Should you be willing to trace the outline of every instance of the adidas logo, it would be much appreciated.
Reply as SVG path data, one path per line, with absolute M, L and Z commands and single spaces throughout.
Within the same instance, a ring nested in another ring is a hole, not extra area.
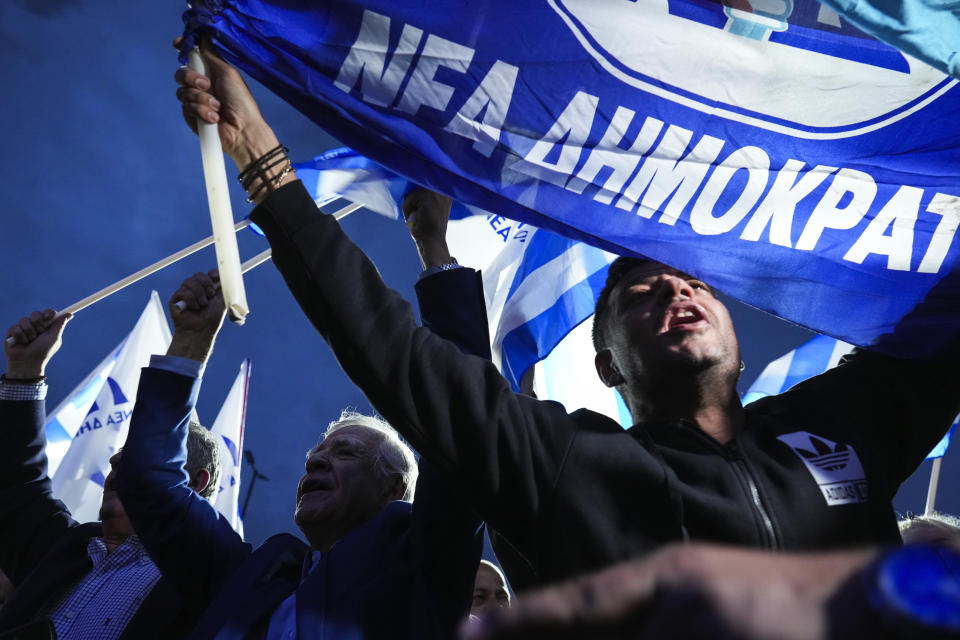
M 811 464 L 821 469 L 828 471 L 834 471 L 842 469 L 846 467 L 849 461 L 851 453 L 846 444 L 839 443 L 833 448 L 828 444 L 822 440 L 810 434 L 809 440 L 815 452 L 799 447 L 794 447 L 794 450 Z
M 789 446 L 803 463 L 819 487 L 828 506 L 861 503 L 868 501 L 869 489 L 863 467 L 853 446 L 847 444 L 834 442 L 827 438 L 804 431 L 797 431 L 778 436 L 777 439 Z

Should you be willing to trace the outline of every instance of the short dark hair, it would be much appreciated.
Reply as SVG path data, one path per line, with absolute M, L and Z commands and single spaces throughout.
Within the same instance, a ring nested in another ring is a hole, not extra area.
M 187 459 L 185 467 L 187 472 L 191 474 L 201 469 L 206 469 L 210 477 L 208 484 L 199 494 L 205 499 L 210 500 L 215 497 L 218 489 L 221 472 L 221 464 L 218 441 L 209 430 L 198 423 L 190 422 L 187 443 Z
M 605 284 L 596 302 L 592 334 L 593 343 L 596 353 L 606 348 L 609 338 L 609 322 L 611 306 L 611 295 L 618 282 L 630 271 L 640 265 L 653 262 L 651 259 L 643 258 L 620 256 L 610 264 Z

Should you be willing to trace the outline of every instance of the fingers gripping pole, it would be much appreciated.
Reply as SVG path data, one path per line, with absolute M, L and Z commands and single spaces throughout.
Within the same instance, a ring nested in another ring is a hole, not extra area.
M 217 125 L 206 123 L 198 119 L 198 126 L 204 175 L 213 231 L 220 280 L 229 317 L 235 324 L 243 324 L 249 311 L 244 288 L 238 246 L 233 230 L 233 217 L 229 196 L 224 160 L 218 132 Z M 198 48 L 194 48 L 190 53 L 190 68 L 206 76 L 206 69 Z
M 90 295 L 58 312 L 57 316 L 76 313 L 138 281 L 214 243 L 214 236 L 211 235 L 172 254 Z M 250 221 L 246 219 L 236 223 L 233 227 L 234 232 L 249 227 Z M 14 345 L 17 341 L 12 337 L 7 337 L 5 341 L 7 345 Z

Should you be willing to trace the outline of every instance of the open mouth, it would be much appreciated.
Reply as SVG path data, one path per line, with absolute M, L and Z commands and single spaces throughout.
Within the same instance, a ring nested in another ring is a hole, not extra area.
M 325 491 L 331 489 L 333 485 L 331 482 L 319 479 L 308 478 L 301 483 L 299 490 L 299 496 L 302 497 L 307 494 L 316 491 Z
M 663 319 L 662 328 L 662 333 L 668 333 L 676 331 L 690 331 L 699 329 L 710 324 L 703 310 L 698 304 L 683 304 L 681 305 L 675 305 L 667 309 Z

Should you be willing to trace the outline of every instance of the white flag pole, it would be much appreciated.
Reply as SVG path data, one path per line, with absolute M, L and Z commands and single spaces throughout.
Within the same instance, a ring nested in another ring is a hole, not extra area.
M 926 516 L 932 515 L 935 509 L 935 503 L 938 486 L 939 478 L 943 457 L 938 457 L 933 459 L 924 514 Z
M 214 236 L 212 235 L 172 254 L 72 304 L 56 314 L 61 315 L 68 313 L 76 313 L 136 282 L 214 243 Z M 249 226 L 250 221 L 246 219 L 233 225 L 234 232 L 241 230 Z M 15 340 L 11 337 L 7 337 L 6 344 L 14 344 Z
M 270 259 L 272 255 L 272 250 L 268 249 L 242 263 L 240 272 L 245 273 Z M 362 203 L 352 203 L 340 209 L 331 214 L 335 219 L 339 220 L 343 218 L 364 206 Z M 186 307 L 186 305 L 182 300 L 177 302 L 175 306 L 182 312 Z
M 152 264 L 90 295 L 60 311 L 58 315 L 77 312 L 150 275 L 206 247 L 215 242 L 215 236 L 211 235 Z M 270 259 L 272 252 L 268 249 L 243 263 L 240 267 L 240 272 L 244 273 Z M 363 207 L 363 203 L 352 203 L 331 214 L 335 219 L 339 220 Z M 232 226 L 234 232 L 244 229 L 251 223 L 246 218 Z M 14 344 L 14 339 L 10 337 L 6 339 L 6 344 Z
M 249 312 L 243 282 L 238 248 L 235 235 L 231 231 L 233 217 L 230 201 L 223 155 L 217 125 L 204 122 L 198 118 L 198 133 L 200 141 L 203 168 L 221 284 L 229 317 L 235 324 L 243 324 Z M 206 68 L 198 47 L 190 52 L 190 69 L 207 76 Z

